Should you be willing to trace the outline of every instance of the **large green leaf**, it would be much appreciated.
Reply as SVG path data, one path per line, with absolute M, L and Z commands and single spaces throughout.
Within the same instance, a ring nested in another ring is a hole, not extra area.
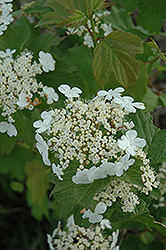
M 116 79 L 120 84 L 126 88 L 132 85 L 138 80 L 138 76 L 140 71 L 139 65 L 134 56 L 139 53 L 143 53 L 143 48 L 142 41 L 136 36 L 130 33 L 125 32 L 120 30 L 113 32 L 107 36 L 99 43 L 94 51 L 93 69 L 96 80 L 98 84 L 98 88 L 104 88 L 109 79 L 111 73 L 114 73 Z
M 95 205 L 95 203 L 93 200 L 93 196 L 103 188 L 107 186 L 111 181 L 111 177 L 108 177 L 104 179 L 95 181 L 93 183 L 89 184 L 76 184 L 72 182 L 72 178 L 76 173 L 77 166 L 78 166 L 76 162 L 71 166 L 69 166 L 65 171 L 64 169 L 64 174 L 63 181 L 61 181 L 57 178 L 52 178 L 52 182 L 54 182 L 55 186 L 52 192 L 53 195 L 54 193 L 55 198 L 60 205 L 60 214 L 61 216 L 65 216 L 69 213 L 71 212 L 75 205 L 79 204 L 83 206 L 84 207 L 93 209 Z
M 89 52 L 85 46 L 75 46 L 67 51 L 66 56 L 66 60 L 77 68 L 78 72 L 84 78 L 83 82 L 83 86 L 82 83 L 80 86 L 83 91 L 83 97 L 87 97 L 90 95 L 95 95 L 97 91 L 97 84 L 93 74 L 92 66 L 92 62 L 93 58 L 91 53 Z
M 148 153 L 148 157 L 152 158 L 151 159 L 151 162 L 154 163 L 159 163 L 165 161 L 166 161 L 166 130 L 160 130 L 162 131 L 158 131 L 155 135 L 153 139 L 152 144 L 150 146 Z
M 126 90 L 125 95 L 129 95 L 133 97 L 135 100 L 136 101 L 141 101 L 142 99 L 145 95 L 147 91 L 148 80 L 148 76 L 145 64 L 143 62 L 139 61 L 138 62 L 140 67 L 140 71 L 137 82 L 133 85 L 131 86 Z
M 137 8 L 139 9 L 139 11 L 137 19 L 137 23 L 142 26 L 153 34 L 154 33 L 158 33 L 160 30 L 164 20 L 166 17 L 166 4 L 165 0 L 145 0 L 147 1 L 141 0 L 137 1 L 129 0 L 124 0 L 123 6 L 127 8 L 127 11 L 131 11 Z
M 16 142 L 19 139 L 18 136 L 14 137 L 16 136 L 11 137 L 6 134 L 8 133 L 0 133 L 0 150 L 2 153 L 9 154 L 12 150 L 13 149 Z

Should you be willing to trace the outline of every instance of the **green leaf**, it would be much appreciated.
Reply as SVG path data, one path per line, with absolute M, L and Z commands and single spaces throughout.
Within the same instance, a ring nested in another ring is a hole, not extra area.
M 140 169 L 141 164 L 142 166 L 142 161 L 138 160 L 137 159 L 131 167 L 130 165 L 130 167 L 126 172 L 125 171 L 121 177 L 121 179 L 122 179 L 127 182 L 130 183 L 131 183 L 144 187 L 144 185 L 141 178 L 142 171 Z
M 153 216 L 152 216 L 149 214 L 142 214 L 144 215 L 140 215 L 136 217 L 132 218 L 132 221 L 140 222 L 147 226 L 150 230 L 154 230 L 154 229 L 156 230 L 164 236 L 166 236 L 166 226 L 163 224 L 154 220 Z
M 143 111 L 137 110 L 137 112 L 133 114 L 133 113 L 128 116 L 134 123 L 135 124 L 134 128 L 137 132 L 138 133 L 138 137 L 143 138 L 145 139 L 147 144 L 146 145 L 144 148 L 146 151 L 151 144 L 155 134 L 156 133 L 158 129 L 153 125 L 153 120 L 152 116 L 148 113 L 144 113 Z
M 93 183 L 89 184 L 75 184 L 72 180 L 72 176 L 76 175 L 76 170 L 78 165 L 76 161 L 72 166 L 69 166 L 65 171 L 64 169 L 64 174 L 63 181 L 60 181 L 56 176 L 54 180 L 52 177 L 52 182 L 54 182 L 55 186 L 52 192 L 53 195 L 54 193 L 55 198 L 60 205 L 60 214 L 61 216 L 65 216 L 71 212 L 73 210 L 74 206 L 78 204 L 83 206 L 82 208 L 84 207 L 93 209 L 95 205 L 95 202 L 93 201 L 93 197 L 95 193 L 101 191 L 101 189 L 107 186 L 111 181 L 111 177 L 107 177 L 107 178 L 95 181 Z
M 135 60 L 135 55 L 138 53 L 143 53 L 143 48 L 142 41 L 136 36 L 130 33 L 125 32 L 119 30 L 112 33 L 103 39 L 95 49 L 94 52 L 93 70 L 96 80 L 98 84 L 98 88 L 104 88 L 109 79 L 111 73 L 114 73 L 116 79 L 120 84 L 126 88 L 132 85 L 138 80 L 138 76 L 140 71 L 139 63 Z
M 38 55 L 40 51 L 50 52 L 50 50 L 51 46 L 56 45 L 58 45 L 61 40 L 59 37 L 52 34 L 46 33 L 48 34 L 42 34 L 34 40 L 26 47 L 29 49 L 29 50 L 34 52 L 34 54 L 33 58 L 37 60 L 39 56 Z
M 3 153 L 7 154 L 11 153 L 11 152 L 14 147 L 14 146 L 18 139 L 18 136 L 14 137 L 16 136 L 11 137 L 6 134 L 8 133 L 0 133 L 0 151 Z
M 38 13 L 43 14 L 52 10 L 51 8 L 44 6 L 44 4 L 48 1 L 46 0 L 36 0 L 30 7 L 25 10 L 25 13 Z
M 159 98 L 162 102 L 164 107 L 166 107 L 166 93 L 164 94 L 159 96 Z
M 158 131 L 155 135 L 148 151 L 148 157 L 151 158 L 151 162 L 154 163 L 159 163 L 165 161 L 166 161 L 166 130 L 160 130 L 162 131 Z
M 35 139 L 33 138 L 35 138 L 35 134 L 34 130 L 35 131 L 33 127 L 32 128 L 32 124 L 31 120 L 20 111 L 17 111 L 13 116 L 15 120 L 15 125 L 18 132 L 19 137 L 29 146 L 32 147 Z
M 84 78 L 83 83 L 84 84 L 80 84 L 80 87 L 83 91 L 83 97 L 89 97 L 89 95 L 95 95 L 97 91 L 97 84 L 93 74 L 92 66 L 92 62 L 93 58 L 91 53 L 89 52 L 85 46 L 75 46 L 67 51 L 66 56 L 66 58 L 67 62 L 73 65 L 77 68 L 78 71 L 77 72 Z M 78 56 L 79 54 L 79 58 Z
M 37 203 L 40 207 L 45 201 L 45 197 L 47 196 L 47 192 L 49 187 L 48 172 L 43 166 L 41 163 L 36 160 L 32 160 L 34 161 L 28 162 L 26 163 L 25 172 L 26 170 L 27 178 L 26 182 L 27 186 L 28 190 L 29 190 L 32 203 L 38 202 Z
M 33 155 L 30 151 L 20 146 L 16 145 L 12 151 L 11 154 L 7 155 L 0 155 L 0 172 L 6 174 L 7 174 L 7 172 L 11 179 L 15 179 L 20 181 L 24 180 L 25 176 L 25 169 L 24 169 L 26 161 L 33 159 L 34 156 Z
M 139 9 L 139 11 L 137 19 L 137 24 L 143 26 L 145 30 L 146 29 L 149 30 L 152 34 L 160 32 L 161 27 L 163 23 L 164 19 L 166 19 L 166 4 L 165 0 L 145 0 L 147 1 L 141 0 L 137 1 L 129 0 L 124 0 L 124 7 L 126 7 L 128 11 L 131 11 L 137 8 Z
M 145 111 L 147 112 L 151 112 L 155 109 L 154 108 L 160 105 L 162 105 L 162 103 L 158 95 L 154 94 L 150 88 L 147 88 L 147 91 L 145 95 L 142 100 L 142 102 L 144 102 L 146 107 Z
M 53 24 L 58 24 L 59 26 L 64 25 L 73 25 L 76 27 L 86 23 L 87 18 L 91 18 L 94 12 L 105 7 L 107 7 L 111 4 L 108 3 L 104 4 L 105 0 L 99 0 L 95 1 L 91 0 L 72 0 L 68 1 L 62 0 L 48 0 L 47 4 L 45 5 L 53 9 L 53 11 L 45 14 L 40 21 L 38 25 Z
M 140 67 L 140 71 L 137 82 L 133 85 L 131 86 L 126 90 L 125 95 L 127 95 L 132 96 L 135 100 L 136 101 L 141 101 L 142 99 L 145 95 L 147 90 L 148 80 L 148 76 L 145 64 L 143 62 L 139 61 L 138 62 Z

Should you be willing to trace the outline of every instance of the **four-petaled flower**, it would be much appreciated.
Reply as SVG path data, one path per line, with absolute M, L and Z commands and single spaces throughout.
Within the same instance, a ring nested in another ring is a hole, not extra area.
M 63 93 L 66 97 L 70 98 L 75 97 L 79 97 L 79 94 L 83 93 L 82 92 L 79 88 L 75 87 L 74 87 L 71 89 L 69 85 L 63 84 L 59 86 L 58 89 L 61 93 Z
M 1 122 L 0 125 L 0 132 L 3 133 L 7 132 L 7 133 L 10 137 L 15 136 L 17 135 L 17 131 L 14 125 L 6 122 Z
M 141 109 L 145 109 L 145 107 L 143 103 L 139 102 L 134 102 L 133 104 L 134 99 L 132 97 L 128 96 L 124 96 L 119 98 L 117 96 L 114 100 L 115 103 L 120 104 L 121 107 L 125 109 L 126 112 L 131 113 L 129 112 L 135 113 L 136 111 L 135 107 L 136 108 Z
M 93 179 L 89 179 L 90 174 L 94 172 L 96 169 L 96 167 L 94 166 L 89 169 L 84 169 L 83 171 L 81 170 L 77 171 L 76 175 L 72 177 L 72 181 L 76 184 L 88 184 L 93 182 L 95 180 Z
M 84 213 L 82 217 L 85 218 L 89 218 L 89 222 L 92 223 L 94 223 L 101 222 L 103 218 L 104 217 L 100 214 L 102 214 L 106 211 L 107 207 L 105 204 L 106 203 L 100 202 L 96 205 L 95 210 L 94 214 L 90 209 L 84 211 Z
M 126 135 L 121 135 L 123 136 L 119 139 L 118 139 L 117 143 L 119 147 L 123 150 L 126 150 L 126 153 L 130 155 L 130 154 L 135 157 L 136 153 L 138 147 L 143 147 L 147 144 L 146 143 L 145 139 L 140 139 L 142 138 L 137 137 L 137 132 L 134 130 L 130 130 L 126 132 Z
M 58 95 L 52 87 L 43 86 L 45 87 L 43 87 L 43 91 L 46 95 L 47 99 L 47 104 L 51 104 L 55 101 L 58 101 L 58 97 L 59 99 Z
M 103 219 L 100 223 L 101 229 L 105 230 L 103 229 L 107 228 L 112 229 L 111 222 L 107 219 Z
M 122 175 L 123 173 L 123 171 L 125 171 L 130 167 L 128 166 L 134 165 L 132 164 L 136 161 L 134 159 L 130 159 L 129 161 L 129 154 L 127 154 L 123 156 L 120 161 L 115 164 L 115 166 L 117 170 L 116 174 L 118 177 Z
M 36 130 L 36 133 L 41 133 L 47 130 L 47 128 L 48 130 L 51 124 L 52 118 L 51 113 L 52 115 L 52 111 L 46 112 L 48 111 L 44 111 L 41 113 L 41 117 L 43 118 L 43 121 L 39 120 L 34 122 L 33 125 L 35 128 L 39 128 Z
M 55 61 L 50 53 L 46 53 L 42 51 L 40 51 L 39 54 L 39 60 L 42 66 L 43 71 L 48 72 L 50 71 L 48 70 L 54 71 L 55 69 L 55 65 L 56 61 Z
M 30 93 L 28 94 L 21 92 L 19 95 L 19 101 L 18 99 L 17 104 L 20 108 L 21 109 L 22 109 L 30 104 L 32 96 L 34 96 Z
M 105 97 L 105 99 L 110 100 L 113 98 L 120 98 L 121 96 L 121 92 L 124 92 L 125 90 L 124 88 L 120 87 L 116 88 L 114 90 L 110 89 L 108 92 L 104 90 L 100 90 L 97 94 L 98 96 Z

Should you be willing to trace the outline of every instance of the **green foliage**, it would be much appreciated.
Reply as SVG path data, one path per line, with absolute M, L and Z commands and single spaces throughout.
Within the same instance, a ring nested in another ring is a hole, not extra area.
M 138 80 L 138 76 L 140 71 L 139 63 L 135 60 L 135 54 L 143 52 L 142 41 L 136 36 L 126 32 L 118 30 L 112 33 L 103 39 L 99 44 L 94 51 L 93 69 L 96 80 L 98 84 L 98 88 L 102 88 L 103 89 L 107 82 L 111 73 L 114 73 L 116 79 L 120 84 L 126 88 L 132 85 Z
M 155 135 L 153 139 L 152 144 L 151 144 L 148 152 L 148 156 L 151 158 L 151 162 L 154 163 L 158 163 L 166 161 L 166 147 L 165 143 L 166 139 L 166 130 L 161 130 L 163 131 L 158 131 Z
M 137 20 L 139 25 L 143 26 L 145 30 L 146 29 L 149 30 L 152 34 L 157 33 L 159 32 L 163 23 L 163 21 L 166 17 L 166 5 L 165 0 L 146 0 L 148 1 L 141 0 L 133 2 L 132 0 L 124 0 L 123 4 L 125 8 L 126 6 L 127 11 L 131 11 L 137 8 L 139 9 L 139 12 Z
M 76 27 L 86 23 L 85 22 L 87 18 L 91 18 L 93 13 L 97 10 L 105 7 L 109 5 L 108 4 L 106 5 L 102 4 L 106 1 L 100 0 L 95 1 L 89 0 L 72 0 L 68 1 L 58 0 L 48 0 L 47 5 L 46 3 L 47 6 L 52 8 L 54 11 L 45 14 L 40 21 L 38 25 L 53 24 L 59 24 L 60 26 L 65 25 L 73 25 Z

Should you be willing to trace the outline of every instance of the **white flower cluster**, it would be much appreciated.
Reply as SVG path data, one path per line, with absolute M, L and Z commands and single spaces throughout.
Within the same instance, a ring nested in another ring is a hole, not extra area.
M 135 206 L 140 203 L 139 200 L 138 196 L 131 191 L 132 187 L 132 184 L 126 183 L 123 181 L 119 179 L 115 179 L 111 181 L 111 182 L 104 190 L 94 196 L 94 200 L 105 202 L 105 203 L 107 206 L 111 206 L 112 204 L 112 202 L 116 202 L 117 198 L 121 198 L 121 200 L 122 208 L 123 212 L 132 212 L 135 210 Z
M 161 166 L 159 168 L 159 172 L 156 177 L 156 178 L 159 183 L 158 191 L 159 189 L 159 193 L 158 197 L 157 195 L 151 195 L 152 197 L 153 198 L 158 201 L 158 204 L 153 204 L 153 205 L 156 209 L 160 207 L 165 207 L 166 205 L 166 180 L 165 182 L 166 176 L 166 162 L 162 162 Z
M 8 3 L 14 1 L 12 0 L 0 0 L 0 14 L 1 12 L 0 19 L 0 35 L 2 35 L 7 28 L 8 25 L 14 20 L 11 14 L 10 13 L 14 10 L 12 9 L 13 5 L 10 3 Z
M 133 165 L 137 159 L 142 161 L 140 168 L 142 172 L 142 180 L 145 186 L 142 191 L 147 192 L 152 190 L 152 187 L 157 187 L 153 170 L 148 165 L 149 161 L 144 153 L 143 148 L 147 143 L 144 139 L 137 137 L 137 132 L 133 128 L 135 123 L 126 121 L 126 116 L 130 113 L 136 113 L 136 108 L 145 109 L 143 103 L 135 102 L 133 98 L 126 96 L 121 97 L 121 93 L 125 90 L 120 86 L 114 90 L 104 91 L 99 91 L 96 97 L 91 100 L 81 100 L 78 95 L 82 93 L 80 89 L 75 87 L 71 89 L 68 85 L 62 85 L 57 89 L 67 97 L 65 108 L 52 110 L 48 112 L 44 111 L 41 115 L 42 120 L 37 121 L 33 124 L 36 129 L 36 138 L 38 142 L 36 145 L 46 165 L 52 165 L 48 157 L 50 151 L 58 161 L 57 167 L 53 162 L 52 167 L 53 171 L 62 182 L 62 176 L 65 175 L 65 169 L 70 166 L 73 161 L 78 166 L 76 174 L 72 177 L 72 181 L 76 184 L 88 184 L 98 179 L 103 179 L 109 176 L 113 176 L 115 180 L 119 177 Z M 139 203 L 137 196 L 132 193 L 130 184 L 123 184 L 128 186 L 128 200 L 123 200 L 123 211 L 134 211 L 134 206 Z M 122 187 L 119 180 L 116 186 Z M 133 199 L 130 198 L 131 194 L 133 195 Z M 117 137 L 118 132 L 119 136 Z
M 58 100 L 58 96 L 55 92 L 53 88 L 44 86 L 41 82 L 37 84 L 36 75 L 42 73 L 41 66 L 48 73 L 48 69 L 53 70 L 55 62 L 52 57 L 49 53 L 45 53 L 41 51 L 39 56 L 43 56 L 40 59 L 39 57 L 40 63 L 39 65 L 36 61 L 32 61 L 33 57 L 32 53 L 26 50 L 14 59 L 13 56 L 16 50 L 7 49 L 6 52 L 0 50 L 0 106 L 2 110 L 1 115 L 8 118 L 8 122 L 0 122 L 0 132 L 4 133 L 7 131 L 8 135 L 12 136 L 17 134 L 14 125 L 10 124 L 14 122 L 12 115 L 19 109 L 21 110 L 25 108 L 31 110 L 42 102 L 37 98 L 32 95 L 37 94 L 41 97 L 46 96 L 48 105 Z
M 86 249 L 99 250 L 119 250 L 119 246 L 116 246 L 118 240 L 119 230 L 116 230 L 118 231 L 112 233 L 112 235 L 108 236 L 104 236 L 102 232 L 105 227 L 103 227 L 103 223 L 99 225 L 93 226 L 88 227 L 90 228 L 81 227 L 77 225 L 75 225 L 73 215 L 69 217 L 67 225 L 68 229 L 68 231 L 62 231 L 60 222 L 58 223 L 58 227 L 54 230 L 52 235 L 51 237 L 48 233 L 47 235 L 47 239 L 49 246 L 51 250 L 71 250 L 81 250 Z
M 90 48 L 95 46 L 94 45 L 92 37 L 92 32 L 93 34 L 92 28 L 92 24 L 90 20 L 88 20 L 86 26 L 81 25 L 81 26 L 75 29 L 76 28 L 72 28 L 68 27 L 66 33 L 69 35 L 77 34 L 79 36 L 84 35 L 84 45 L 86 45 Z M 102 29 L 104 33 L 104 36 L 106 36 L 110 34 L 113 30 L 112 29 L 112 24 L 107 25 L 106 23 L 101 23 L 100 19 L 104 16 L 106 16 L 110 15 L 111 12 L 109 11 L 105 11 L 102 13 L 93 14 L 93 18 L 92 22 L 94 23 L 94 29 L 97 36 L 99 33 L 99 29 Z

